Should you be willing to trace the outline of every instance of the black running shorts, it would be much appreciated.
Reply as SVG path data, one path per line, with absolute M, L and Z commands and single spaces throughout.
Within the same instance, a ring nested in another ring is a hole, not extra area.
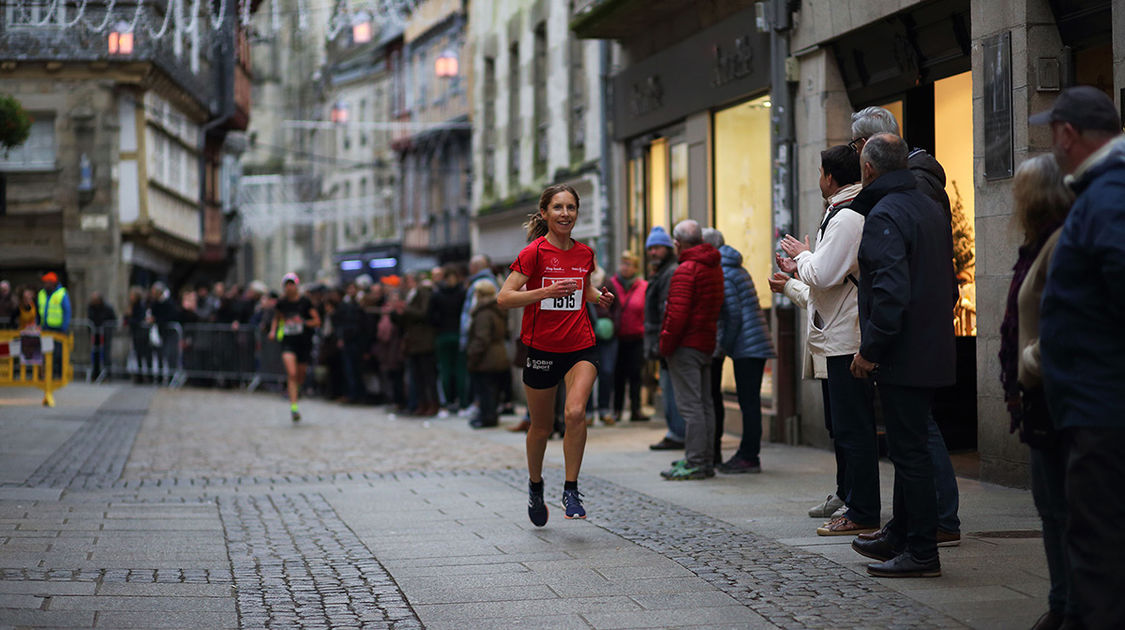
M 529 348 L 523 375 L 523 383 L 532 389 L 549 389 L 559 384 L 574 365 L 581 361 L 590 362 L 595 368 L 599 368 L 599 358 L 596 346 L 591 346 L 585 349 L 568 353 L 555 353 Z
M 298 364 L 307 364 L 310 362 L 312 347 L 312 339 L 307 335 L 302 334 L 300 335 L 290 336 L 284 337 L 281 341 L 282 353 L 292 353 L 296 355 Z

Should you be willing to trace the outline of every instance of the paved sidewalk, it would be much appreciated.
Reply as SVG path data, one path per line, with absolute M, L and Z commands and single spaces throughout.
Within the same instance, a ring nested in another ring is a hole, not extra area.
M 944 578 L 928 580 L 876 580 L 864 575 L 864 560 L 848 548 L 849 539 L 816 537 L 806 509 L 826 494 L 835 470 L 830 452 L 768 444 L 763 450 L 764 473 L 690 482 L 665 482 L 657 474 L 676 455 L 647 449 L 662 433 L 653 423 L 592 429 L 582 479 L 590 520 L 566 521 L 557 505 L 561 487 L 561 443 L 548 448 L 547 492 L 552 512 L 547 528 L 533 528 L 527 520 L 522 435 L 499 430 L 473 431 L 460 419 L 397 419 L 371 408 L 304 402 L 302 425 L 290 426 L 283 400 L 267 394 L 72 385 L 58 393 L 59 407 L 45 410 L 23 390 L 0 391 L 0 627 L 163 628 L 835 628 L 932 627 L 1027 628 L 1046 607 L 1046 568 L 1036 518 L 1029 493 L 961 479 L 964 544 L 942 551 Z M 884 504 L 889 512 L 890 467 L 883 465 Z

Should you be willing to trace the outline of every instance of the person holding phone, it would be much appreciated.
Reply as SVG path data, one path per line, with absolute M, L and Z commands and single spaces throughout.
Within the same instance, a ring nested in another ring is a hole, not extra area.
M 579 196 L 570 185 L 556 184 L 545 189 L 540 198 L 538 211 L 531 215 L 526 225 L 529 243 L 510 266 L 511 271 L 497 298 L 502 309 L 524 308 L 520 339 L 528 348 L 523 375 L 531 423 L 526 440 L 527 459 L 529 474 L 529 517 L 533 524 L 540 527 L 546 524 L 549 514 L 543 498 L 542 466 L 547 443 L 553 430 L 555 394 L 561 381 L 566 389 L 564 445 L 565 480 L 562 504 L 567 519 L 587 518 L 577 485 L 586 439 L 585 409 L 597 374 L 598 358 L 595 333 L 586 309 L 586 302 L 595 302 L 604 307 L 610 306 L 614 298 L 612 293 L 592 288 L 589 278 L 595 267 L 594 250 L 570 237 L 578 218 Z

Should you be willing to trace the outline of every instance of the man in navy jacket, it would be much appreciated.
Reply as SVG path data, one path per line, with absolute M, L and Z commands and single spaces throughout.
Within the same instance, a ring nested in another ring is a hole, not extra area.
M 1121 571 L 1125 558 L 1119 526 L 1125 517 L 1125 498 L 1120 490 L 1125 480 L 1125 144 L 1120 117 L 1112 101 L 1098 89 L 1082 85 L 1062 91 L 1052 109 L 1030 118 L 1030 123 L 1051 125 L 1053 150 L 1077 197 L 1063 227 L 1051 261 L 1041 303 L 1040 347 L 1043 377 L 1051 415 L 1067 444 L 1066 491 L 1069 508 L 1066 542 L 1073 580 L 1071 592 L 1076 595 L 1086 628 L 1125 628 L 1125 575 Z
M 852 546 L 856 551 L 881 562 L 868 565 L 868 574 L 880 577 L 937 577 L 941 572 L 936 543 L 937 521 L 933 465 L 927 445 L 927 419 L 935 388 L 955 383 L 955 358 L 953 313 L 957 292 L 952 264 L 952 237 L 943 209 L 918 189 L 915 178 L 907 168 L 908 147 L 899 136 L 880 133 L 867 140 L 861 156 L 863 189 L 850 208 L 866 217 L 859 249 L 860 281 L 858 298 L 861 344 L 850 369 L 855 377 L 876 380 L 884 414 L 889 452 L 895 467 L 893 519 L 881 536 L 871 540 L 856 539 Z

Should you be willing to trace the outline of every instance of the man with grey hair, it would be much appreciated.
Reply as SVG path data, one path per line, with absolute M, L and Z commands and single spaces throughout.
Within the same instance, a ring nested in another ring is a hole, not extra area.
M 667 361 L 678 408 L 685 421 L 685 458 L 660 474 L 667 480 L 703 479 L 714 476 L 714 457 L 715 421 L 711 384 L 711 356 L 716 346 L 717 324 L 723 300 L 723 276 L 720 266 L 721 254 L 711 245 L 703 241 L 701 226 L 695 220 L 685 220 L 676 225 L 672 233 L 679 263 L 670 280 L 666 308 L 659 340 L 659 352 Z
M 946 183 L 945 171 L 938 161 L 924 149 L 912 148 L 908 153 L 907 160 L 908 168 L 916 179 L 918 189 L 941 206 L 951 219 L 951 204 L 945 189 Z M 861 152 L 867 140 L 878 133 L 889 133 L 901 137 L 898 123 L 893 114 L 886 108 L 871 106 L 852 114 L 851 132 L 852 140 L 848 143 L 857 153 Z
M 938 536 L 939 546 L 955 546 L 960 543 L 959 496 L 956 477 L 942 433 L 934 420 L 931 408 L 927 413 L 928 446 L 935 471 L 936 494 L 938 505 Z M 938 204 L 944 210 L 948 224 L 945 228 L 952 232 L 952 220 L 950 200 L 945 190 L 946 178 L 944 170 L 934 157 L 923 149 L 913 148 L 907 152 L 907 168 L 914 177 L 918 190 Z M 868 138 L 880 133 L 886 133 L 901 137 L 897 120 L 891 112 L 881 107 L 867 107 L 853 114 L 851 127 L 852 139 L 848 144 L 857 152 L 861 152 Z
M 914 176 L 907 170 L 908 149 L 904 141 L 895 134 L 883 133 L 869 137 L 861 153 L 862 190 L 850 207 L 865 217 L 858 255 L 860 274 L 858 301 L 861 345 L 851 365 L 852 375 L 877 382 L 886 428 L 888 449 L 895 468 L 893 519 L 874 539 L 856 538 L 851 547 L 861 554 L 880 561 L 867 566 L 868 574 L 879 577 L 936 577 L 942 574 L 937 548 L 937 504 L 935 500 L 934 467 L 927 444 L 927 422 L 935 388 L 951 385 L 955 379 L 955 355 L 952 312 L 958 296 L 952 265 L 952 235 L 942 209 L 918 189 Z

